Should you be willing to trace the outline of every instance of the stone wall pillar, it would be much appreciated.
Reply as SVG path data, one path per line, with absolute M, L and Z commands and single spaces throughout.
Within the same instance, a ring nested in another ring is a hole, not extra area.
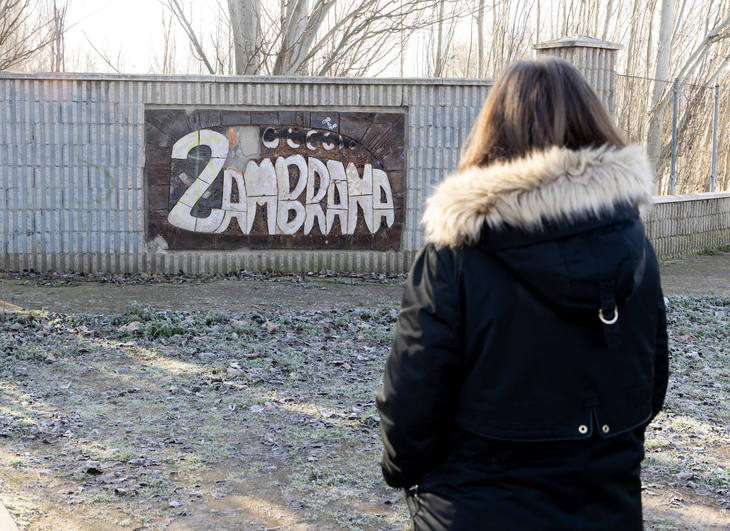
M 571 62 L 585 77 L 611 114 L 613 115 L 615 110 L 615 98 L 616 74 L 615 67 L 617 51 L 623 47 L 619 44 L 585 36 L 573 36 L 539 43 L 534 46 L 537 56 L 544 55 L 553 55 Z

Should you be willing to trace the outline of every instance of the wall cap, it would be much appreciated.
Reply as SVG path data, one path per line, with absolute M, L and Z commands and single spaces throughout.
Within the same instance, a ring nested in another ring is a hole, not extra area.
M 726 199 L 730 198 L 730 192 L 710 192 L 706 193 L 687 194 L 679 195 L 670 195 L 654 196 L 652 200 L 652 204 L 659 204 L 680 202 L 709 200 L 716 199 Z
M 200 82 L 229 83 L 312 84 L 371 85 L 414 85 L 457 86 L 461 85 L 470 86 L 492 86 L 496 80 L 490 78 L 391 78 L 288 76 L 251 76 L 197 75 L 179 74 L 173 75 L 139 74 L 95 73 L 75 73 L 71 72 L 53 73 L 49 72 L 39 73 L 31 73 L 0 71 L 0 79 L 37 80 L 99 81 L 171 82 Z
M 573 36 L 550 40 L 535 44 L 532 48 L 539 50 L 572 47 L 577 47 L 598 48 L 612 50 L 618 50 L 623 49 L 623 45 L 616 43 L 583 35 Z

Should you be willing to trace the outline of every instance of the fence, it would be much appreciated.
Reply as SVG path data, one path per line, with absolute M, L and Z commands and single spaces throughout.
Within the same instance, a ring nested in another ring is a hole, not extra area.
M 637 76 L 617 75 L 616 90 L 616 120 L 621 130 L 625 132 L 631 142 L 646 144 L 657 170 L 658 194 L 687 194 L 730 190 L 730 99 L 730 87 L 722 85 L 705 86 L 684 82 L 660 80 Z M 655 83 L 659 84 L 663 94 L 662 103 L 655 109 L 651 109 L 651 99 Z

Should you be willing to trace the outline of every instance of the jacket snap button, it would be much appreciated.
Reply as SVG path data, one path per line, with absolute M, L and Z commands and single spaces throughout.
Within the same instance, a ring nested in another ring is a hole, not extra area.
M 588 427 L 585 425 L 580 425 L 578 428 L 579 433 L 584 434 L 586 434 L 588 431 Z
M 610 429 L 610 427 L 606 424 L 605 423 L 602 427 L 603 434 L 604 433 L 609 433 Z

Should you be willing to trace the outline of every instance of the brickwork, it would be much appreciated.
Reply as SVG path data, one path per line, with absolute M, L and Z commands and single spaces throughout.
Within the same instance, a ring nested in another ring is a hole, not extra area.
M 680 196 L 662 196 L 655 198 L 653 206 L 644 216 L 647 233 L 654 246 L 658 256 L 663 259 L 677 258 L 704 250 L 730 245 L 730 193 L 705 193 Z

